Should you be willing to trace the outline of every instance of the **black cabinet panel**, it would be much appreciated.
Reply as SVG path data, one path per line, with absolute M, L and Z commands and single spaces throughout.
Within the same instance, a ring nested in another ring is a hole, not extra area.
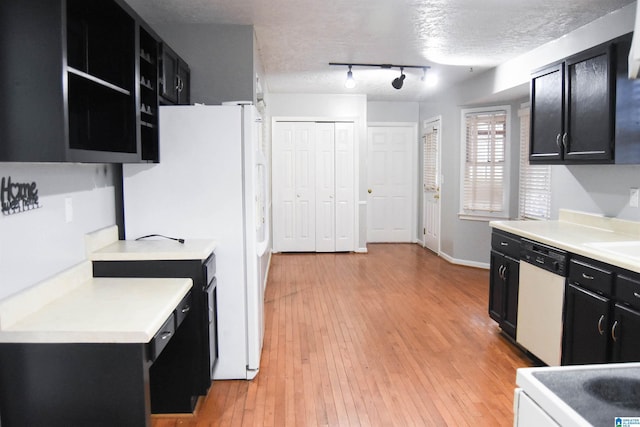
M 563 137 L 564 156 L 565 160 L 585 158 L 596 160 L 610 161 L 612 157 L 613 135 L 612 129 L 613 123 L 613 92 L 612 88 L 614 81 L 611 76 L 614 65 L 612 61 L 611 45 L 604 48 L 599 48 L 571 58 L 566 63 L 566 112 L 565 133 Z
M 612 362 L 635 362 L 640 361 L 640 312 L 623 306 L 619 304 L 615 304 L 614 311 L 614 321 L 611 330 L 611 336 L 613 340 L 613 349 Z
M 565 296 L 566 303 L 562 359 L 564 364 L 606 363 L 608 359 L 610 300 L 607 298 L 573 285 L 569 284 L 566 289 Z
M 41 162 L 88 162 L 113 163 L 157 161 L 157 119 L 152 118 L 157 112 L 157 46 L 156 37 L 146 30 L 140 18 L 121 0 L 88 1 L 82 0 L 22 0 L 18 2 L 6 1 L 0 3 L 0 92 L 4 95 L 0 107 L 0 161 Z M 148 46 L 146 53 L 154 71 L 145 75 L 138 49 L 141 45 Z M 145 95 L 141 87 L 149 87 Z
M 166 43 L 162 43 L 160 47 L 161 48 L 159 73 L 160 75 L 160 93 L 163 103 L 169 104 L 184 105 L 190 104 L 190 70 L 188 64 L 182 59 Z
M 640 81 L 632 81 L 627 78 L 627 58 L 630 46 L 631 35 L 626 35 L 570 57 L 562 62 L 548 66 L 534 72 L 531 81 L 531 102 L 530 161 L 534 163 L 551 164 L 558 163 L 575 164 L 608 163 L 640 163 Z
M 562 159 L 561 148 L 561 142 L 564 126 L 564 93 L 563 89 L 564 75 L 564 69 L 563 64 L 557 64 L 538 72 L 532 77 L 531 86 L 531 98 L 530 157 L 531 161 L 549 161 Z
M 505 334 L 515 339 L 517 326 L 517 315 L 519 280 L 519 264 L 520 242 L 518 237 L 510 234 L 494 230 L 492 234 L 492 248 L 490 258 L 489 316 L 496 321 Z

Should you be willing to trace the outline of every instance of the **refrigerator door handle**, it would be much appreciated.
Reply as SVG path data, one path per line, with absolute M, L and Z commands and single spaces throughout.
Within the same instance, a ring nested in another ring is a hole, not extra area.
M 269 206 L 267 206 L 268 183 L 267 176 L 267 163 L 264 154 L 261 150 L 256 150 L 255 154 L 256 156 L 256 161 L 255 166 L 257 171 L 261 166 L 264 172 L 262 182 L 262 196 L 264 199 L 262 205 L 264 212 L 264 219 L 262 226 L 264 230 L 263 235 L 263 239 L 256 243 L 256 254 L 259 258 L 266 252 L 270 238 L 269 221 Z

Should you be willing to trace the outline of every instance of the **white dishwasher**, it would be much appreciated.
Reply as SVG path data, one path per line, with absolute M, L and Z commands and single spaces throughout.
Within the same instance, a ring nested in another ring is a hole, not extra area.
M 522 253 L 520 266 L 516 342 L 549 366 L 557 366 L 561 365 L 563 323 L 563 312 L 567 259 L 567 255 L 564 251 L 522 238 Z

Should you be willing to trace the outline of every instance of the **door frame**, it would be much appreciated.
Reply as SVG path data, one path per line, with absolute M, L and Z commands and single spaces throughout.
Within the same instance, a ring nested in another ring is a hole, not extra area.
M 418 243 L 418 217 L 417 213 L 418 203 L 418 194 L 417 159 L 421 140 L 418 136 L 418 122 L 367 122 L 366 158 L 369 159 L 369 142 L 368 138 L 369 128 L 378 127 L 406 127 L 412 129 L 414 145 L 411 147 L 410 152 L 413 157 L 410 160 L 411 167 L 410 174 L 413 178 L 411 181 L 410 195 L 411 203 L 411 222 L 410 226 L 412 230 L 410 239 L 412 243 Z M 372 206 L 367 202 L 367 217 L 369 217 L 369 210 Z M 367 223 L 367 231 L 369 226 Z M 367 186 L 370 184 L 367 181 Z
M 354 187 L 354 229 L 353 244 L 354 252 L 367 252 L 362 250 L 359 245 L 360 239 L 360 160 L 360 133 L 357 126 L 361 123 L 359 118 L 355 116 L 335 117 L 337 116 L 271 116 L 271 142 L 270 155 L 273 156 L 274 143 L 273 142 L 273 133 L 277 122 L 334 122 L 353 123 L 353 136 L 354 140 L 353 153 Z M 270 186 L 271 194 L 273 194 L 273 171 L 270 169 Z M 270 226 L 272 230 L 271 236 L 273 236 L 273 212 L 271 212 L 270 218 L 271 222 Z M 279 252 L 272 249 L 273 254 Z
M 437 244 L 437 252 L 438 257 L 441 253 L 441 231 L 442 199 L 442 157 L 442 115 L 436 116 L 430 117 L 422 121 L 422 130 L 424 135 L 426 129 L 429 124 L 434 122 L 438 122 L 439 126 L 437 145 L 437 159 L 436 159 L 438 171 L 438 181 L 440 200 L 439 198 L 438 207 L 437 236 L 438 237 Z M 422 222 L 423 228 L 426 227 L 426 214 L 427 216 L 426 202 L 424 196 L 424 190 L 423 190 L 421 199 L 422 203 Z M 422 246 L 426 248 L 426 239 L 423 232 Z M 422 156 L 420 156 L 421 162 L 424 157 L 423 146 L 421 143 L 421 152 Z M 424 180 L 422 176 L 420 180 Z M 424 176 L 424 169 L 423 171 L 422 170 Z M 420 139 L 422 142 L 422 137 Z

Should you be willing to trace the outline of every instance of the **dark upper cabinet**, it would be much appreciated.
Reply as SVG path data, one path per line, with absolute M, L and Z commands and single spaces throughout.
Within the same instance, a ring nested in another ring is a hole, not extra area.
M 630 36 L 624 36 L 567 58 L 563 61 L 538 70 L 531 75 L 531 127 L 530 162 L 535 163 L 564 163 L 568 164 L 593 163 L 640 163 L 640 100 L 632 100 L 632 88 L 640 89 L 640 83 L 628 80 L 626 63 L 630 45 Z
M 160 57 L 159 77 L 161 102 L 165 104 L 187 105 L 190 104 L 190 70 L 188 64 L 182 59 L 165 43 L 161 43 L 160 48 L 161 52 Z
M 0 106 L 0 161 L 43 162 L 92 162 L 109 163 L 140 162 L 157 150 L 157 123 L 149 122 L 156 127 L 149 137 L 143 136 L 141 119 L 142 69 L 139 48 L 145 44 L 150 61 L 157 61 L 157 43 L 150 32 L 143 30 L 141 22 L 125 3 L 115 0 L 86 1 L 81 0 L 24 0 L 0 2 L 0 92 L 4 93 Z M 145 77 L 144 86 L 157 87 L 157 71 Z M 157 96 L 150 95 L 143 103 L 157 111 Z
M 530 91 L 531 95 L 530 156 L 530 162 L 545 162 L 562 160 L 562 152 L 560 147 L 562 135 L 564 131 L 564 64 L 556 64 L 547 68 L 538 71 L 532 77 Z

